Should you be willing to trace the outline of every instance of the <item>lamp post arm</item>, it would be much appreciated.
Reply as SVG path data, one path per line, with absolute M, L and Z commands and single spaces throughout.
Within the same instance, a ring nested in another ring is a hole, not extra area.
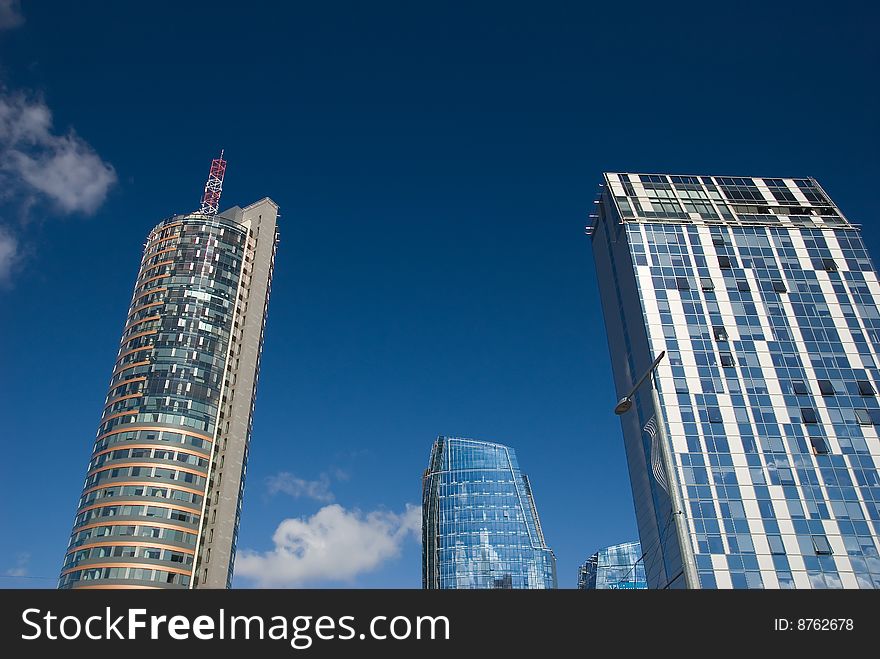
M 650 377 L 665 355 L 665 350 L 662 350 L 657 356 L 649 368 L 634 385 L 628 394 L 623 399 L 631 399 L 644 382 Z

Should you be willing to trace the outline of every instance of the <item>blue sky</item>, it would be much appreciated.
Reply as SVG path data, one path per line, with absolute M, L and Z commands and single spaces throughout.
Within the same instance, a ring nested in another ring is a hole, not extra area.
M 816 177 L 854 223 L 862 223 L 869 250 L 878 255 L 878 72 L 877 6 L 869 3 L 560 3 L 265 2 L 237 3 L 45 3 L 0 1 L 0 382 L 2 428 L 0 586 L 50 586 L 60 567 L 146 234 L 161 218 L 196 209 L 210 160 L 222 146 L 229 160 L 222 207 L 270 196 L 282 206 L 281 235 L 258 396 L 239 547 L 265 559 L 277 529 L 333 547 L 288 566 L 288 583 L 301 586 L 419 587 L 420 548 L 407 504 L 419 504 L 421 475 L 438 433 L 493 439 L 513 446 L 532 482 L 547 541 L 557 554 L 560 587 L 575 587 L 577 565 L 600 547 L 637 538 L 599 302 L 585 226 L 602 170 Z M 353 561 L 351 546 L 368 548 Z M 239 587 L 260 582 L 238 576 Z

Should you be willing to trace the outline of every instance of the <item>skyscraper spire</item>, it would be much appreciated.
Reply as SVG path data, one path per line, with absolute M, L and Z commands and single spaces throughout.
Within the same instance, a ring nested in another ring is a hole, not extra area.
M 222 191 L 222 186 L 227 162 L 223 159 L 224 151 L 222 148 L 220 157 L 212 160 L 208 178 L 206 182 L 199 212 L 200 214 L 212 216 L 217 214 L 219 210 L 219 202 Z

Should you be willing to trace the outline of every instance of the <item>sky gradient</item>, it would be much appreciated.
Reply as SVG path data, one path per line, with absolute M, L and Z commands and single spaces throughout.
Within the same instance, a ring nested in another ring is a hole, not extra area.
M 557 555 L 560 587 L 575 587 L 577 566 L 602 546 L 638 539 L 594 273 L 585 227 L 602 171 L 816 177 L 852 222 L 861 224 L 870 253 L 880 255 L 878 176 L 878 7 L 867 3 L 745 2 L 718 7 L 704 3 L 446 3 L 185 3 L 45 3 L 0 1 L 0 310 L 0 413 L 2 419 L 0 587 L 50 587 L 59 573 L 145 239 L 159 219 L 197 208 L 210 160 L 223 147 L 229 161 L 221 208 L 271 197 L 281 206 L 279 246 L 262 362 L 239 544 L 251 567 L 234 585 L 420 587 L 418 520 L 407 506 L 420 504 L 421 476 L 438 433 L 511 444 L 530 478 L 547 541 Z M 273 569 L 273 534 L 278 530 L 334 548 Z M 282 582 L 258 578 L 267 570 L 284 575 Z M 33 178 L 54 166 L 66 176 Z

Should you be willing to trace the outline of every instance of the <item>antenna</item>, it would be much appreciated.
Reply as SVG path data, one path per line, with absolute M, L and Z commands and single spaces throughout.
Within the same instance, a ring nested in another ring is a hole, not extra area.
M 219 203 L 226 166 L 226 162 L 223 157 L 224 153 L 222 148 L 220 157 L 212 160 L 209 176 L 205 185 L 199 213 L 206 215 L 213 216 L 217 214 L 219 210 Z

